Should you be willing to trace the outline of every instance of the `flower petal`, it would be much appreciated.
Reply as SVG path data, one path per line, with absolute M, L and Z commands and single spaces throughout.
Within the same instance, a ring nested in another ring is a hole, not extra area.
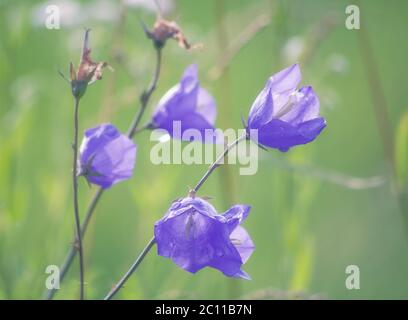
M 298 64 L 295 64 L 277 73 L 270 77 L 265 86 L 255 100 L 249 112 L 248 124 L 249 128 L 256 128 L 271 121 L 274 115 L 278 113 L 284 107 L 288 100 L 291 93 L 295 91 L 301 79 L 300 69 Z
M 215 129 L 205 118 L 200 115 L 195 113 L 191 113 L 186 115 L 179 119 L 181 126 L 181 135 L 177 132 L 173 132 L 172 128 L 169 128 L 169 134 L 173 137 L 185 141 L 199 141 L 205 143 L 215 143 L 218 137 L 214 131 Z
M 222 138 L 215 135 L 206 138 L 205 130 L 214 130 L 214 124 L 216 116 L 216 106 L 214 98 L 204 89 L 199 86 L 197 75 L 197 65 L 191 65 L 185 70 L 180 83 L 169 90 L 160 100 L 152 119 L 154 127 L 166 130 L 174 138 L 189 141 L 216 142 Z M 183 138 L 183 134 L 190 129 L 198 130 L 190 136 Z M 180 122 L 177 128 L 175 122 Z
M 252 279 L 249 275 L 249 274 L 242 270 L 241 270 L 232 277 L 236 278 L 240 278 L 246 280 L 252 280 Z
M 246 205 L 239 204 L 233 206 L 226 211 L 222 215 L 226 220 L 231 232 L 240 224 L 246 219 L 248 215 L 251 208 L 250 206 Z
M 316 118 L 319 116 L 320 103 L 318 98 L 311 86 L 307 86 L 300 89 L 296 94 L 296 98 L 297 100 L 292 108 L 289 112 L 279 118 L 282 120 L 288 122 L 294 125 Z
M 212 125 L 214 125 L 216 118 L 217 111 L 216 110 L 216 103 L 214 98 L 210 95 L 208 91 L 202 88 L 200 88 L 198 94 L 197 102 L 195 111 L 203 117 L 206 121 Z
M 94 128 L 87 130 L 80 148 L 79 167 L 79 173 L 84 175 L 89 182 L 100 186 L 103 188 L 108 188 L 114 184 L 131 177 L 133 172 L 136 156 L 136 145 L 126 136 L 122 134 L 111 124 L 104 124 Z
M 251 238 L 246 230 L 241 226 L 237 226 L 230 235 L 230 238 L 233 244 L 234 244 L 240 255 L 242 260 L 242 263 L 246 263 L 252 254 L 255 248 L 255 246 Z
M 240 268 L 242 264 L 242 260 L 238 252 L 234 246 L 224 242 L 224 245 L 217 250 L 214 258 L 209 264 L 209 266 L 219 270 L 225 274 L 226 276 L 233 277 L 240 273 L 241 269 Z
M 270 121 L 273 113 L 274 105 L 271 86 L 269 80 L 263 89 L 256 98 L 250 109 L 248 119 L 248 128 L 256 128 Z
M 323 117 L 319 117 L 302 123 L 298 126 L 299 135 L 300 134 L 308 140 L 307 142 L 309 142 L 315 139 L 321 132 L 326 126 L 326 121 Z
M 300 83 L 301 79 L 301 74 L 300 69 L 298 64 L 295 64 L 289 67 L 288 67 L 273 75 L 269 80 L 270 85 L 274 93 L 282 93 L 288 91 L 294 91 Z
M 199 84 L 198 79 L 198 68 L 196 64 L 192 64 L 187 67 L 184 71 L 184 72 L 180 81 L 181 87 L 182 88 L 184 92 L 189 92 L 195 89 L 195 87 Z
M 112 140 L 120 136 L 120 132 L 112 125 L 107 123 L 94 128 L 89 129 L 84 132 L 84 138 L 81 144 L 80 149 L 80 159 L 81 163 L 87 163 L 92 155 L 100 148 L 107 144 Z
M 321 117 L 307 121 L 296 126 L 281 120 L 275 119 L 258 129 L 258 143 L 265 146 L 278 149 L 284 152 L 288 150 L 289 148 L 294 146 L 308 143 L 314 140 L 320 133 L 326 125 L 325 119 Z
M 174 118 L 180 117 L 182 115 L 190 112 L 194 112 L 196 106 L 199 87 L 199 83 L 197 73 L 197 65 L 191 65 L 186 68 L 180 81 L 180 83 L 171 88 L 160 100 L 156 109 L 156 113 L 161 111 L 165 111 L 167 117 Z
M 129 139 L 123 135 L 108 143 L 101 151 L 97 153 L 92 163 L 91 170 L 98 174 L 94 176 L 90 175 L 88 179 L 91 183 L 102 185 L 108 185 L 110 186 L 124 180 L 128 179 L 132 176 L 136 158 L 136 145 Z

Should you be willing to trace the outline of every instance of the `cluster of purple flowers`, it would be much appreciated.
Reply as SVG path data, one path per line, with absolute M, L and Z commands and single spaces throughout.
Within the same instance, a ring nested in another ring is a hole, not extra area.
M 170 259 L 180 267 L 190 272 L 194 273 L 207 266 L 218 269 L 227 276 L 248 279 L 249 275 L 240 268 L 250 257 L 255 247 L 248 233 L 241 225 L 250 211 L 250 207 L 246 205 L 236 205 L 220 215 L 212 205 L 199 197 L 189 196 L 184 198 L 174 201 L 162 219 L 155 224 L 154 233 L 159 255 Z M 256 98 L 249 112 L 247 129 L 247 139 L 251 139 L 261 146 L 285 151 L 297 145 L 307 144 L 315 139 L 326 125 L 325 119 L 319 115 L 319 100 L 312 87 L 308 86 L 297 89 L 301 79 L 300 67 L 295 64 L 271 76 L 263 89 Z M 86 130 L 80 150 L 78 175 L 84 176 L 90 183 L 106 188 L 131 177 L 134 169 L 137 147 L 128 136 L 121 134 L 112 124 L 103 124 L 98 127 Z M 198 78 L 196 65 L 191 65 L 185 70 L 179 83 L 172 87 L 160 100 L 147 127 L 165 129 L 174 139 L 181 139 L 181 136 L 174 135 L 172 130 L 174 121 L 181 122 L 181 133 L 189 129 L 195 129 L 202 132 L 207 129 L 215 129 L 216 109 L 215 100 L 208 91 L 201 87 Z M 252 135 L 253 130 L 257 130 L 257 139 Z

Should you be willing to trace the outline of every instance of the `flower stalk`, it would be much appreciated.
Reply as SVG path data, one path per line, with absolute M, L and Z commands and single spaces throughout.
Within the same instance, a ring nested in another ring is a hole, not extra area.
M 149 101 L 152 94 L 156 88 L 160 73 L 161 69 L 162 54 L 161 47 L 155 47 L 156 55 L 156 66 L 153 78 L 147 90 L 142 93 L 139 99 L 140 99 L 141 106 L 138 113 L 135 116 L 128 130 L 127 134 L 130 139 L 132 139 L 134 135 L 138 132 L 137 129 L 139 125 Z
M 133 273 L 134 272 L 150 250 L 154 245 L 156 242 L 154 237 L 153 236 L 148 243 L 139 255 L 128 271 L 126 273 L 120 280 L 105 297 L 104 300 L 109 300 L 113 298 L 120 289 Z
M 79 102 L 80 98 L 77 96 L 75 97 L 74 118 L 74 137 L 72 146 L 73 148 L 73 168 L 72 172 L 73 184 L 74 211 L 75 218 L 76 239 L 74 247 L 79 253 L 79 259 L 80 281 L 80 299 L 83 300 L 85 292 L 84 291 L 84 268 L 83 255 L 82 236 L 81 231 L 79 211 L 78 200 L 78 178 L 77 174 L 78 152 L 78 126 Z
M 247 139 L 247 135 L 243 135 L 237 139 L 230 144 L 225 148 L 223 152 L 214 162 L 209 168 L 204 175 L 197 184 L 190 192 L 191 193 L 195 194 L 202 186 L 214 170 L 218 167 L 219 167 L 222 162 L 228 154 L 231 149 L 235 147 L 238 143 L 246 139 Z

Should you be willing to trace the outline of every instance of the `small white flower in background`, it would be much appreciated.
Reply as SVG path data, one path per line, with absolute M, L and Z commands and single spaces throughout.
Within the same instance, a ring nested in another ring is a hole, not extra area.
M 107 0 L 98 0 L 92 2 L 85 6 L 85 10 L 89 18 L 97 21 L 101 21 L 105 22 L 114 21 L 118 19 L 120 14 L 120 7 L 117 3 L 117 1 Z
M 328 57 L 327 63 L 330 71 L 337 73 L 343 74 L 347 73 L 349 66 L 349 62 L 347 58 L 343 55 L 342 54 L 334 53 Z
M 340 98 L 336 91 L 331 88 L 327 87 L 324 87 L 324 90 L 321 91 L 321 105 L 327 110 L 332 110 L 339 106 L 340 104 L 341 96 Z
M 21 76 L 16 79 L 12 82 L 10 91 L 14 100 L 16 104 L 21 105 L 29 105 L 34 103 L 37 97 L 39 89 L 38 82 L 35 81 L 35 74 L 27 74 L 22 76 Z
M 169 14 L 173 11 L 174 7 L 174 1 L 172 0 L 123 0 L 123 2 L 127 7 L 141 8 L 156 14 L 157 14 L 159 11 L 160 15 L 165 16 Z
M 291 38 L 284 44 L 282 51 L 282 55 L 285 62 L 285 63 L 289 63 L 289 64 L 299 60 L 305 49 L 305 42 L 303 38 L 299 36 L 295 36 Z

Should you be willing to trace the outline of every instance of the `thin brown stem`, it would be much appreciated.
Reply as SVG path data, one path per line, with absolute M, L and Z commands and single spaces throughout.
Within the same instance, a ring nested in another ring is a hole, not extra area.
M 230 150 L 236 146 L 239 142 L 245 140 L 247 135 L 243 135 L 237 139 L 227 146 L 222 153 L 209 168 L 204 175 L 197 184 L 192 190 L 193 193 L 196 193 L 202 186 L 211 174 L 216 168 L 220 166 L 221 163 L 228 154 Z
M 156 67 L 154 75 L 152 80 L 147 90 L 144 91 L 140 97 L 141 107 L 138 113 L 136 114 L 128 131 L 128 134 L 129 138 L 133 138 L 134 135 L 140 122 L 146 108 L 149 100 L 152 94 L 156 88 L 161 68 L 161 50 L 160 48 L 156 48 Z
M 109 300 L 115 296 L 117 292 L 118 292 L 133 273 L 134 272 L 150 250 L 156 242 L 154 237 L 151 239 L 132 265 L 126 273 L 121 279 L 112 289 L 106 296 L 103 300 Z
M 80 221 L 78 201 L 78 182 L 77 169 L 78 147 L 78 122 L 79 102 L 79 98 L 77 97 L 75 98 L 74 117 L 74 137 L 72 146 L 73 148 L 73 168 L 72 172 L 73 184 L 74 211 L 75 218 L 76 236 L 76 240 L 74 246 L 79 253 L 80 282 L 80 299 L 83 300 L 84 298 L 84 272 L 83 253 L 82 238 Z

